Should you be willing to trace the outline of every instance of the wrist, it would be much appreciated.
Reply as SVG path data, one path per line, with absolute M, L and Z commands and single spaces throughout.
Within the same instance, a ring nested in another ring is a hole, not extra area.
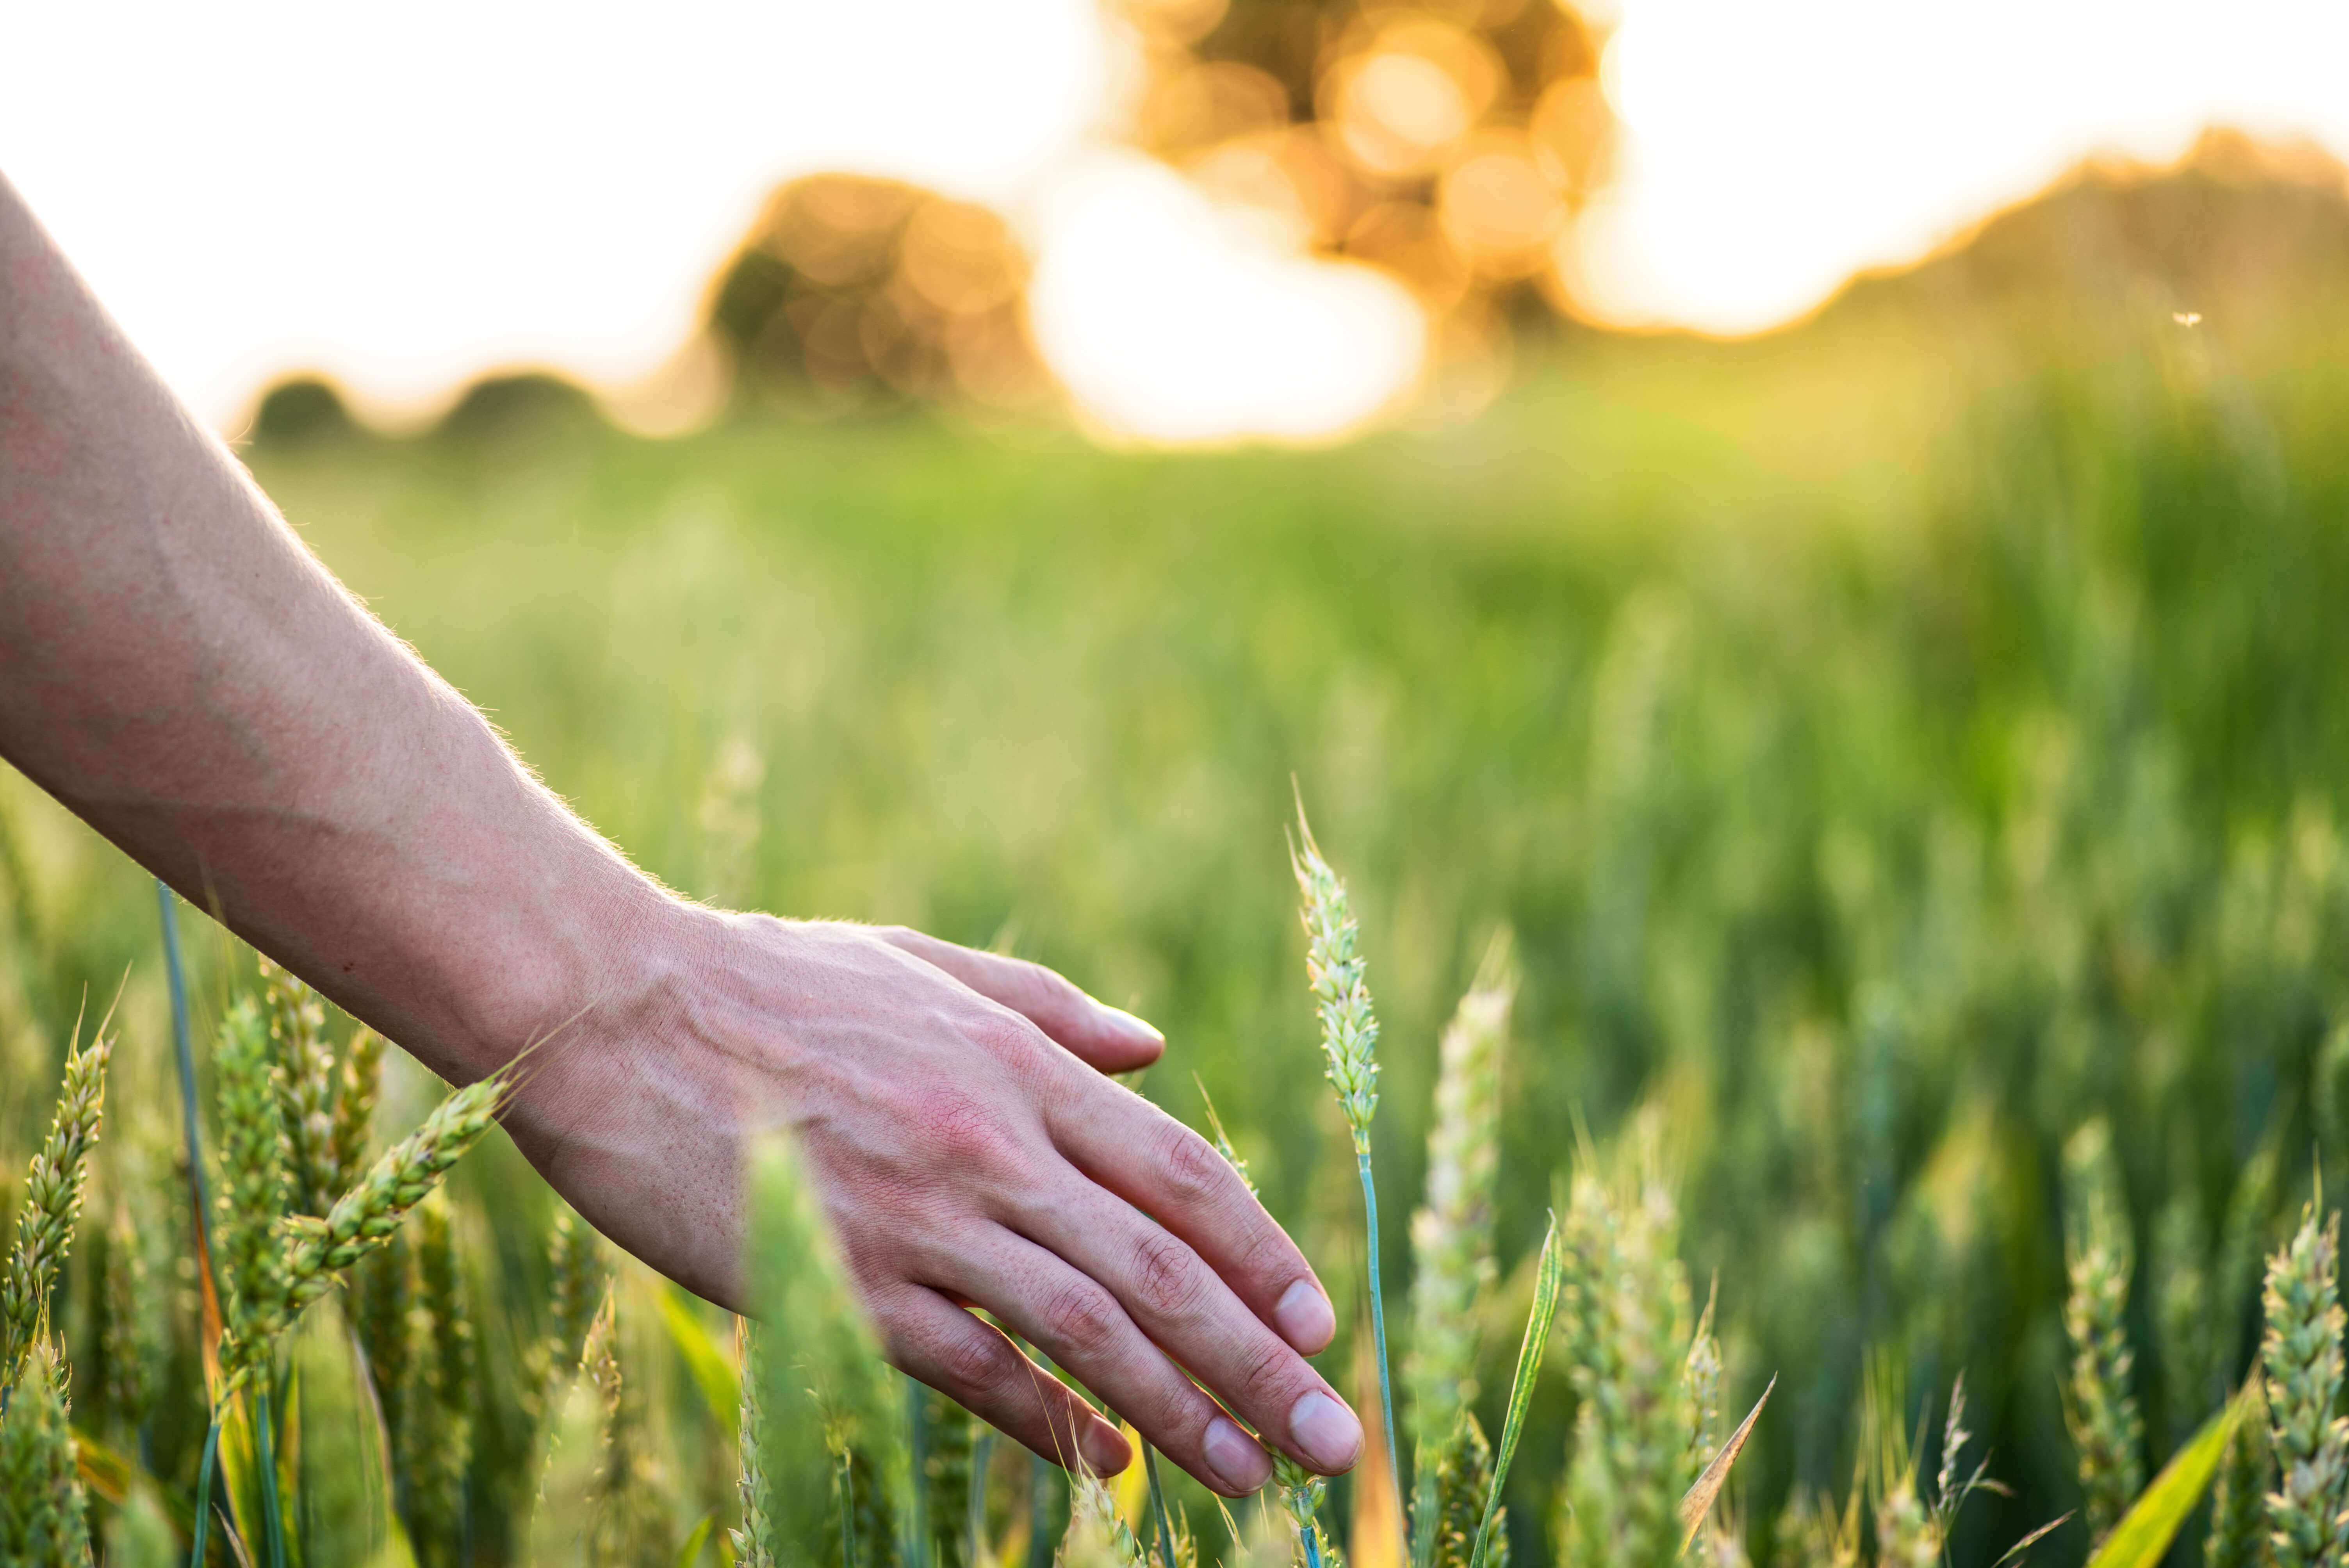
M 585 875 L 541 882 L 533 907 L 485 916 L 458 944 L 464 950 L 455 960 L 459 1016 L 449 1060 L 430 1063 L 454 1082 L 471 1081 L 563 1041 L 562 1056 L 592 1041 L 640 1037 L 674 993 L 683 956 L 696 943 L 695 928 L 713 918 L 709 912 L 678 900 L 597 842 Z

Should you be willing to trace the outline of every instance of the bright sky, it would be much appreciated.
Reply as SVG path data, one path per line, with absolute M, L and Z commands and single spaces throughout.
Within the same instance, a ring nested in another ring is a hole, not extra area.
M 264 380 L 295 367 L 322 367 L 379 405 L 428 403 L 488 366 L 547 363 L 610 387 L 649 374 L 685 339 L 709 278 L 778 180 L 824 166 L 895 174 L 1007 206 L 1039 248 L 1035 323 L 1047 355 L 1102 429 L 1162 440 L 1310 436 L 1350 425 L 1398 397 L 1414 375 L 1422 333 L 1406 299 L 1377 275 L 1278 253 L 1259 229 L 1230 223 L 1164 171 L 1100 145 L 1124 62 L 1090 0 L 670 0 L 659 6 L 579 0 L 409 0 L 395 9 L 336 0 L 0 0 L 0 161 L 140 345 L 207 418 L 233 423 Z M 1625 179 L 1575 258 L 1586 291 L 1615 319 L 1748 331 L 1803 312 L 1856 268 L 1906 260 L 2095 150 L 2171 156 L 2208 120 L 2311 134 L 2349 151 L 2349 5 L 2338 0 L 1974 0 L 1965 6 L 1901 0 L 1626 0 L 1607 83 L 1631 134 Z

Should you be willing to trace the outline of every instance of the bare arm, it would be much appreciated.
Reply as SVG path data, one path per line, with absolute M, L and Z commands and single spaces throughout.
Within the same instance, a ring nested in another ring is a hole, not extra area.
M 740 1171 L 749 1140 L 778 1125 L 797 1130 L 854 1276 L 894 1359 L 1050 1457 L 1075 1446 L 1097 1470 L 1123 1468 L 1123 1440 L 960 1304 L 981 1305 L 1043 1346 L 1205 1483 L 1231 1494 L 1260 1485 L 1268 1461 L 1180 1368 L 1299 1460 L 1326 1472 L 1351 1464 L 1361 1437 L 1352 1414 L 1301 1357 L 1330 1339 L 1333 1312 L 1300 1254 L 1200 1139 L 1101 1075 L 1155 1059 L 1158 1034 L 1042 970 L 903 932 L 726 914 L 676 899 L 640 874 L 524 770 L 481 716 L 357 603 L 302 546 L 234 459 L 180 406 L 108 319 L 5 181 L 0 181 L 0 754 L 193 902 L 455 1082 L 484 1076 L 554 1026 L 575 1019 L 506 1119 L 519 1147 L 585 1215 L 635 1255 L 709 1297 L 755 1312 L 740 1293 Z

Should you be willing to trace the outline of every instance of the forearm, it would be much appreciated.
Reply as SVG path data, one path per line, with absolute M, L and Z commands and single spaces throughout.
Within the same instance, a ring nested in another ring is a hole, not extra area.
M 451 1078 L 479 1077 L 533 1037 L 630 983 L 631 938 L 669 902 L 524 772 L 481 716 L 350 598 L 309 554 L 223 447 L 194 423 L 106 317 L 4 181 L 0 181 L 0 754 L 186 896 Z
M 1270 1462 L 1233 1416 L 1325 1472 L 1353 1463 L 1361 1429 L 1302 1357 L 1327 1345 L 1336 1319 L 1306 1263 L 1210 1145 L 1105 1077 L 1157 1058 L 1157 1033 L 1036 966 L 895 931 L 716 914 L 671 900 L 532 780 L 481 717 L 347 595 L 304 549 L 221 445 L 195 426 L 107 320 L 4 181 L 0 181 L 0 754 L 229 926 L 451 1078 L 474 1078 L 560 1026 L 580 1024 L 535 1069 L 506 1118 L 518 1147 L 598 1230 L 674 1279 L 744 1311 L 742 1160 L 760 1139 L 792 1128 L 861 1294 L 895 1358 L 1049 1456 L 1119 1469 L 1128 1451 L 1114 1429 L 964 1305 L 986 1307 L 1089 1382 L 1202 1480 L 1232 1496 L 1261 1485 Z

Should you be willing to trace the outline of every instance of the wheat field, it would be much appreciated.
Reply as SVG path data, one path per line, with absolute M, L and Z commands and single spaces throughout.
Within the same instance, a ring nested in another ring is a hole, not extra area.
M 244 453 L 313 549 L 510 734 L 553 786 L 671 886 L 776 912 L 900 922 L 1043 960 L 1170 1036 L 1143 1092 L 1222 1137 L 1342 1303 L 1327 1370 L 1370 1418 L 1391 1404 L 1395 1461 L 1319 1490 L 1295 1474 L 1230 1515 L 1174 1471 L 1071 1490 L 871 1360 L 777 1174 L 775 1318 L 757 1337 L 595 1245 L 487 1122 L 496 1089 L 459 1099 L 181 910 L 196 1105 L 212 1198 L 281 1223 L 213 1230 L 211 1306 L 195 1253 L 167 974 L 152 883 L 12 774 L 0 789 L 0 1142 L 10 1181 L 0 1561 L 69 1561 L 68 1490 L 109 1563 L 187 1562 L 208 1450 L 214 1563 L 839 1563 L 860 1568 L 1335 1562 L 1370 1567 L 1671 1562 L 1989 1563 L 2043 1524 L 2034 1563 L 2144 1546 L 2140 1497 L 2176 1511 L 2174 1562 L 2337 1563 L 2344 1479 L 2336 1238 L 2323 1204 L 2349 1178 L 2349 394 L 2324 363 L 2338 315 L 2190 329 L 2124 301 L 2062 321 L 1848 314 L 1761 344 L 1578 342 L 1526 356 L 1502 400 L 1323 451 L 1110 452 L 1049 428 L 976 428 L 919 412 L 807 424 L 753 408 L 698 437 L 641 441 L 558 402 L 411 440 L 323 430 Z M 1352 925 L 1301 928 L 1288 848 L 1299 796 Z M 1357 988 L 1376 1044 L 1322 1045 Z M 1728 1463 L 1689 1541 L 1680 1508 L 1726 1450 Z M 105 1122 L 78 1171 L 98 1073 Z

